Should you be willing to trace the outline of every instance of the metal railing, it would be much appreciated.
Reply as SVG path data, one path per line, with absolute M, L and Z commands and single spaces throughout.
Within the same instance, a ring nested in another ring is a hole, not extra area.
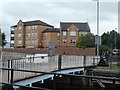
M 97 56 L 70 56 L 60 55 L 58 55 L 56 56 L 51 57 L 47 56 L 33 57 L 35 56 L 29 57 L 19 58 L 17 59 L 7 60 L 0 62 L 1 64 L 2 62 L 2 68 L 7 68 L 23 70 L 30 70 L 34 71 L 49 72 L 54 71 L 62 69 L 72 68 L 81 67 L 92 66 L 96 65 L 99 60 L 97 60 L 99 59 L 95 57 Z M 13 81 L 19 80 L 21 79 L 28 78 L 32 76 L 40 75 L 40 73 L 38 74 L 27 72 L 14 71 L 13 75 L 14 77 Z M 1 70 L 2 74 L 2 80 L 0 81 L 7 83 L 7 82 L 11 82 L 10 79 L 12 72 L 9 70 L 5 71 L 7 70 Z
M 18 71 L 21 72 L 27 72 L 37 74 L 41 74 L 54 75 L 54 79 L 57 75 L 57 77 L 61 76 L 59 77 L 63 76 L 67 76 L 69 78 L 79 77 L 80 78 L 84 78 L 85 81 L 83 81 L 89 84 L 92 84 L 93 81 L 97 81 L 104 82 L 106 81 L 108 84 L 108 82 L 114 85 L 116 84 L 120 84 L 120 78 L 110 77 L 96 76 L 84 75 L 80 75 L 66 74 L 59 73 L 53 72 L 44 72 L 38 71 L 26 70 L 12 69 L 4 68 L 0 68 L 0 69 L 5 70 L 10 70 L 11 72 L 11 78 L 10 83 L 0 83 L 1 84 L 9 84 L 15 86 L 20 86 L 21 88 L 21 86 L 25 88 L 29 88 L 35 90 L 39 89 L 42 90 L 46 90 L 48 89 L 37 87 L 32 86 L 34 87 L 26 86 L 24 86 L 16 84 L 14 84 L 14 72 Z M 54 83 L 55 88 L 56 87 L 56 83 Z M 71 83 L 72 83 L 72 81 L 68 82 Z

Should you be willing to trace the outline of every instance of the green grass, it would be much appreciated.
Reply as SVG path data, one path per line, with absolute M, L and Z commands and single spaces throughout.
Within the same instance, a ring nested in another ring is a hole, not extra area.
M 95 70 L 120 70 L 120 66 L 116 65 L 112 65 L 107 67 L 101 66 L 99 66 L 94 69 Z

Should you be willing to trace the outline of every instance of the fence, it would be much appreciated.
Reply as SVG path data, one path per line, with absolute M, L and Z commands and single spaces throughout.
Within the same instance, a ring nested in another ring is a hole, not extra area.
M 111 84 L 111 86 L 113 85 L 117 85 L 114 87 L 116 89 L 117 87 L 116 86 L 119 85 L 120 85 L 120 78 L 110 77 L 96 76 L 84 75 L 80 75 L 66 74 L 51 72 L 42 72 L 38 71 L 24 70 L 12 69 L 8 69 L 2 68 L 2 70 L 9 70 L 11 71 L 11 75 L 13 75 L 12 79 L 11 77 L 11 82 L 9 83 L 0 83 L 1 84 L 5 85 L 7 84 L 15 86 L 19 86 L 15 88 L 23 87 L 25 89 L 19 89 L 22 90 L 49 90 L 51 89 L 46 89 L 49 87 L 43 88 L 36 86 L 32 85 L 34 86 L 29 85 L 25 86 L 17 84 L 14 84 L 13 77 L 14 77 L 13 73 L 16 71 L 23 72 L 27 72 L 37 74 L 37 73 L 42 74 L 53 75 L 54 77 L 53 76 L 52 90 L 56 90 L 57 84 L 60 84 L 58 83 L 57 83 L 55 78 L 67 76 L 68 79 L 67 80 L 69 79 L 69 81 L 65 83 L 69 83 L 69 84 L 66 85 L 72 85 L 73 81 L 74 78 L 79 77 L 78 81 L 79 80 L 85 79 L 83 80 L 85 81 L 82 81 L 83 84 L 89 86 L 87 87 L 92 86 L 93 86 L 93 82 L 96 82 L 102 87 L 103 84 L 104 87 L 101 89 L 105 88 L 104 84 L 101 83 L 103 82 L 106 83 Z M 66 82 L 62 82 L 64 83 Z
M 1 62 L 0 63 L 2 63 L 2 68 L 9 68 L 23 70 L 30 70 L 34 71 L 49 72 L 54 71 L 62 69 L 71 68 L 80 67 L 89 66 L 96 65 L 98 61 L 99 60 L 95 57 L 97 56 L 73 56 L 59 55 L 50 57 L 46 56 L 34 57 L 36 55 L 31 56 L 33 57 L 26 57 L 15 59 L 10 60 L 6 60 Z M 14 81 L 26 78 L 33 76 L 40 75 L 40 72 L 39 74 L 27 72 L 14 71 L 13 75 L 14 77 Z M 1 70 L 2 74 L 2 80 L 0 81 L 7 83 L 7 82 L 11 82 L 10 79 L 11 81 L 11 76 L 12 72 L 10 70 L 6 71 L 7 70 Z

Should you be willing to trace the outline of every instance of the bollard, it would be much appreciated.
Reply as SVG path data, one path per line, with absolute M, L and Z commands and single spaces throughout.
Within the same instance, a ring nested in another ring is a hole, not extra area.
M 11 69 L 11 78 L 10 82 L 12 85 L 13 81 L 13 69 Z
M 83 56 L 83 66 L 86 67 L 86 56 Z
M 95 66 L 95 58 L 93 58 L 93 66 Z
M 33 63 L 34 61 L 35 54 L 33 52 Z
M 59 55 L 58 58 L 58 70 L 61 70 L 61 63 L 62 55 Z
M 56 90 L 56 74 L 54 74 L 54 75 L 53 79 L 54 77 L 53 82 L 53 89 Z
M 8 60 L 8 69 L 10 68 L 10 60 Z M 9 72 L 10 74 L 9 69 L 8 71 L 8 83 L 9 81 L 9 76 L 10 78 Z

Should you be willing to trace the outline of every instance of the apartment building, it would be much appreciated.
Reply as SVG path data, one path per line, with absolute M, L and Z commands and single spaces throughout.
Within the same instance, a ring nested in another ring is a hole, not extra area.
M 83 23 L 79 22 L 61 22 L 60 25 L 60 30 L 61 28 L 60 35 L 60 39 L 62 48 L 63 47 L 75 47 L 76 45 L 76 40 L 79 39 L 77 38 L 83 34 L 84 35 L 86 35 L 88 33 L 90 33 L 90 28 L 87 22 Z
M 49 28 L 47 29 L 42 32 L 43 37 L 42 41 L 43 39 L 42 44 L 42 45 L 44 48 L 48 48 L 50 43 L 50 42 L 54 43 L 54 46 L 55 48 L 60 47 L 60 29 L 58 28 Z
M 60 22 L 60 28 L 53 28 L 55 27 L 39 20 L 23 22 L 22 20 L 18 20 L 20 21 L 15 25 L 11 26 L 11 32 L 10 47 L 19 48 L 49 48 L 51 42 L 54 43 L 54 47 L 74 47 L 76 46 L 76 42 L 79 36 L 84 35 L 90 32 L 90 30 L 89 26 L 87 22 L 86 23 L 76 22 Z
M 12 42 L 11 46 L 13 47 L 14 45 L 14 48 L 34 48 L 34 47 L 38 48 L 42 47 L 42 33 L 45 29 L 50 28 L 54 28 L 53 26 L 39 20 L 31 21 L 24 22 L 21 20 L 19 20 L 17 24 L 18 25 L 15 25 L 11 26 L 11 44 Z

